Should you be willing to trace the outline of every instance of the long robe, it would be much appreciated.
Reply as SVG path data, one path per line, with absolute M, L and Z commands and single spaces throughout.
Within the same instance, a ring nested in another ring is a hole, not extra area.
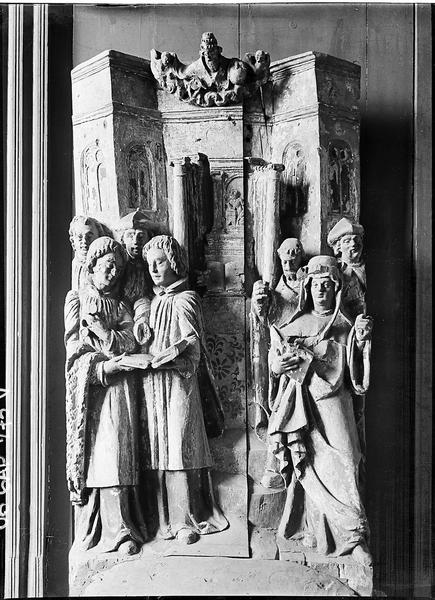
M 350 321 L 337 309 L 331 318 L 331 314 L 323 316 L 310 312 L 303 313 L 279 331 L 282 340 L 271 347 L 271 356 L 290 341 L 298 341 L 300 348 L 310 352 L 298 370 L 275 378 L 273 394 L 274 400 L 269 426 L 269 435 L 275 443 L 275 453 L 280 460 L 282 473 L 288 484 L 286 504 L 278 532 L 285 537 L 302 538 L 307 545 L 317 546 L 319 553 L 337 555 L 350 553 L 357 544 L 368 542 L 368 526 L 358 484 L 358 477 L 361 452 L 355 420 L 351 390 L 355 390 L 352 381 L 361 393 L 364 374 L 361 357 L 356 348 Z
M 275 288 L 271 289 L 271 300 L 267 315 L 260 317 L 254 307 L 251 308 L 250 317 L 251 352 L 256 405 L 255 424 L 255 430 L 257 435 L 263 442 L 267 443 L 267 425 L 270 413 L 269 406 L 269 369 L 267 359 L 267 354 L 270 343 L 270 325 L 278 327 L 289 322 L 298 307 L 300 287 L 300 281 L 295 275 L 295 279 L 288 279 L 282 275 Z M 268 450 L 266 458 L 266 471 L 276 471 L 277 466 L 272 454 Z
M 188 337 L 189 342 L 184 351 L 168 365 L 170 369 L 158 369 L 145 372 L 143 379 L 144 401 L 142 420 L 142 428 L 145 433 L 145 439 L 142 447 L 144 468 L 149 471 L 158 471 L 160 478 L 157 491 L 160 529 L 172 532 L 166 536 L 171 537 L 184 527 L 190 528 L 202 534 L 224 529 L 229 525 L 214 500 L 209 470 L 213 464 L 206 432 L 197 375 L 200 359 L 203 333 L 202 314 L 199 297 L 195 292 L 186 289 L 186 282 L 183 278 L 165 289 L 155 288 L 155 295 L 151 303 L 150 324 L 153 336 L 149 351 L 153 356 Z
M 102 369 L 104 361 L 123 352 L 134 351 L 133 321 L 127 305 L 109 294 L 103 294 L 90 284 L 81 290 L 68 292 L 65 303 L 65 339 L 67 358 L 66 372 L 67 392 L 67 475 L 72 500 L 77 506 L 75 548 L 88 549 L 97 545 L 104 551 L 116 550 L 122 542 L 130 539 L 142 543 L 145 533 L 138 506 L 135 487 L 138 483 L 138 417 L 136 391 L 132 374 L 121 374 L 107 378 Z M 108 340 L 103 342 L 86 329 L 86 316 L 97 312 L 111 333 Z

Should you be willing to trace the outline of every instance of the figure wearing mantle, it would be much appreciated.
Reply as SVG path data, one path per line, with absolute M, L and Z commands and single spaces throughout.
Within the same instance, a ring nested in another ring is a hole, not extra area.
M 110 237 L 100 237 L 91 244 L 88 252 L 86 268 L 90 278 L 90 283 L 79 291 L 73 290 L 68 293 L 65 303 L 65 322 L 67 409 L 67 477 L 72 501 L 76 506 L 76 529 L 74 550 L 86 550 L 96 547 L 100 551 L 108 552 L 120 549 L 130 554 L 136 552 L 147 536 L 139 503 L 137 486 L 139 482 L 137 389 L 133 374 L 125 372 L 117 364 L 117 357 L 126 352 L 131 352 L 137 347 L 133 334 L 133 319 L 128 306 L 117 297 L 116 283 L 126 260 L 122 247 Z M 102 278 L 106 279 L 106 286 L 101 285 Z
M 336 260 L 331 257 L 320 256 L 310 260 L 298 311 L 288 324 L 273 333 L 270 354 L 273 405 L 269 425 L 269 434 L 275 445 L 275 454 L 280 460 L 282 473 L 288 484 L 287 500 L 278 533 L 284 537 L 303 540 L 304 544 L 317 547 L 318 552 L 335 556 L 353 553 L 355 559 L 367 565 L 372 561 L 367 548 L 368 536 L 368 525 L 358 486 L 358 470 L 362 456 L 353 409 L 352 393 L 363 394 L 368 385 L 367 377 L 370 346 L 371 319 L 358 318 L 354 328 L 341 309 L 341 277 Z M 314 299 L 313 285 L 322 286 L 315 292 L 322 299 L 325 310 L 320 311 Z M 331 299 L 326 303 L 328 293 Z
M 144 251 L 155 286 L 151 307 L 149 327 L 152 333 L 152 340 L 149 351 L 152 356 L 158 356 L 181 343 L 184 348 L 176 357 L 162 365 L 153 364 L 151 370 L 145 372 L 143 379 L 144 404 L 143 427 L 147 435 L 143 447 L 145 468 L 148 472 L 147 481 L 157 488 L 157 502 L 159 522 L 159 536 L 168 539 L 174 537 L 187 543 L 197 541 L 198 535 L 224 530 L 229 524 L 214 500 L 210 472 L 213 465 L 208 442 L 197 374 L 200 363 L 201 353 L 205 351 L 202 312 L 199 297 L 196 292 L 188 290 L 185 274 L 186 270 L 182 249 L 171 236 L 156 236 L 145 246 Z

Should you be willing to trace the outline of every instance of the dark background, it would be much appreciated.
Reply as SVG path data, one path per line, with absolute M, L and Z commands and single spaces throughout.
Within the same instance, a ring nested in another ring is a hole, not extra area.
M 50 221 L 49 274 L 50 304 L 50 352 L 48 425 L 49 503 L 47 542 L 47 595 L 58 596 L 67 594 L 67 554 L 70 543 L 70 510 L 64 477 L 64 404 L 62 320 L 63 299 L 68 288 L 71 257 L 67 231 L 72 208 L 72 149 L 70 69 L 108 48 L 148 58 L 151 48 L 175 51 L 184 63 L 196 59 L 202 31 L 213 31 L 226 56 L 243 56 L 244 52 L 264 49 L 270 53 L 272 61 L 311 50 L 321 51 L 361 65 L 361 222 L 366 229 L 365 243 L 368 278 L 368 308 L 375 321 L 372 361 L 372 380 L 367 402 L 367 509 L 372 532 L 372 549 L 375 561 L 375 587 L 393 596 L 411 596 L 414 554 L 413 503 L 414 437 L 414 362 L 415 358 L 413 264 L 413 194 L 415 75 L 415 9 L 413 5 L 374 4 L 234 5 L 141 6 L 137 7 L 96 6 L 50 7 L 49 190 Z

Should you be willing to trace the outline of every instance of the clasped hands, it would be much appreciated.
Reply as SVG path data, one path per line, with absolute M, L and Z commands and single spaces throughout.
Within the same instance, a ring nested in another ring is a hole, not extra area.
M 301 357 L 291 352 L 288 352 L 281 354 L 278 349 L 274 358 L 271 363 L 271 367 L 273 372 L 277 375 L 281 375 L 289 371 L 297 369 L 301 360 Z

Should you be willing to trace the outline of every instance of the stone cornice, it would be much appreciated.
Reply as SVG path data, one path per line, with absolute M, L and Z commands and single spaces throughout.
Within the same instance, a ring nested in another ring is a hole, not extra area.
M 76 125 L 112 115 L 115 114 L 125 114 L 137 117 L 143 120 L 153 121 L 159 123 L 162 121 L 161 114 L 158 110 L 128 105 L 117 101 L 113 101 L 102 106 L 96 110 L 88 113 L 80 113 L 72 116 L 73 125 Z
M 311 69 L 316 68 L 323 71 L 332 72 L 342 76 L 346 76 L 356 78 L 360 78 L 361 66 L 345 60 L 322 53 L 314 51 L 310 51 L 305 53 L 279 60 L 272 63 L 270 70 L 272 82 L 288 76 L 291 73 L 299 73 Z
M 133 73 L 138 76 L 148 79 L 154 83 L 154 79 L 150 69 L 150 61 L 146 59 L 125 54 L 115 50 L 106 50 L 84 62 L 74 68 L 71 73 L 71 78 L 73 83 L 109 68 L 114 68 Z
M 226 121 L 242 121 L 243 117 L 243 107 L 233 107 L 207 108 L 187 110 L 171 110 L 167 111 L 163 110 L 161 113 L 163 122 L 168 123 L 187 123 Z
M 332 116 L 342 119 L 359 122 L 359 108 L 351 109 L 344 107 L 334 106 L 319 102 L 310 105 L 301 107 L 297 109 L 285 111 L 276 114 L 271 117 L 271 124 L 273 125 L 284 122 L 289 122 L 303 118 L 307 118 L 314 117 L 326 114 Z

